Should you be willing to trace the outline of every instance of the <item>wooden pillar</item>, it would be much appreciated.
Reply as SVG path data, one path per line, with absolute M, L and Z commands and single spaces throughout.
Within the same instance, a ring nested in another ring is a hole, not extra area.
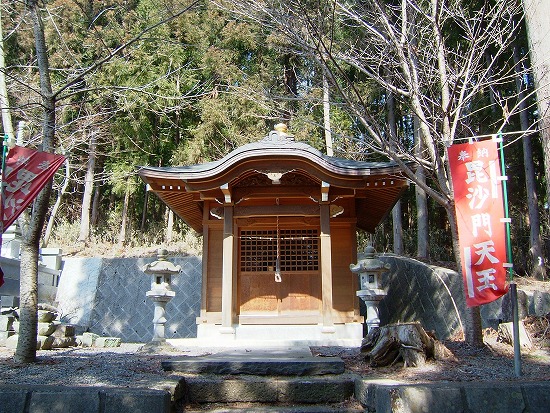
M 335 331 L 332 315 L 333 302 L 332 295 L 332 270 L 331 247 L 330 222 L 330 205 L 328 203 L 320 205 L 320 227 L 321 231 L 320 240 L 321 271 L 322 289 L 322 313 L 323 333 L 334 333 Z
M 233 320 L 234 316 L 233 311 L 233 290 L 234 246 L 233 221 L 233 206 L 224 206 L 224 224 L 223 247 L 222 287 L 222 326 L 219 332 L 226 333 L 234 333 L 233 324 Z
M 210 208 L 209 202 L 205 200 L 204 204 L 203 215 L 203 228 L 202 267 L 201 301 L 200 317 L 202 322 L 206 321 L 207 313 L 207 301 L 208 281 L 209 243 L 209 239 L 210 227 L 208 224 Z

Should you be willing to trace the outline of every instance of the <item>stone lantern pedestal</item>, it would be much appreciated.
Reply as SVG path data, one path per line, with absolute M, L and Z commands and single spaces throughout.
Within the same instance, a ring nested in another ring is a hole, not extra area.
M 153 337 L 152 341 L 141 348 L 141 352 L 157 353 L 163 350 L 173 351 L 175 348 L 166 342 L 165 334 L 166 312 L 166 304 L 175 296 L 175 292 L 171 288 L 171 278 L 181 272 L 181 267 L 167 260 L 167 251 L 163 249 L 159 249 L 158 254 L 158 260 L 153 262 L 142 267 L 142 271 L 146 274 L 152 276 L 151 290 L 147 291 L 146 296 L 154 303 L 153 330 Z
M 390 268 L 390 264 L 385 264 L 377 258 L 373 246 L 369 244 L 365 249 L 365 258 L 361 260 L 356 264 L 350 264 L 350 270 L 359 275 L 360 283 L 360 289 L 355 294 L 366 304 L 366 312 L 365 323 L 367 327 L 367 331 L 370 332 L 372 328 L 380 326 L 379 311 L 379 303 L 388 294 L 384 290 L 380 288 L 381 282 L 380 278 L 382 274 Z

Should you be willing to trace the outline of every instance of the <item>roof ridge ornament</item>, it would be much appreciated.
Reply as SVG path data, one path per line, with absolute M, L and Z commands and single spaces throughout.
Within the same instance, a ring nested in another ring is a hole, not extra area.
M 294 135 L 288 134 L 288 126 L 284 123 L 279 123 L 274 126 L 274 130 L 270 132 L 267 137 L 262 140 L 267 141 L 278 142 L 283 141 L 294 141 Z

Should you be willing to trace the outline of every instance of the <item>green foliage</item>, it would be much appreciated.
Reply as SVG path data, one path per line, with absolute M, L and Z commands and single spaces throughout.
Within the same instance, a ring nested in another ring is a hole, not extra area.
M 44 22 L 55 91 L 70 82 L 92 65 L 131 39 L 137 40 L 59 95 L 57 136 L 60 148 L 67 151 L 71 165 L 71 184 L 63 203 L 54 234 L 58 240 L 76 240 L 86 168 L 89 158 L 91 133 L 96 133 L 98 145 L 95 173 L 98 215 L 91 237 L 95 243 L 116 243 L 121 221 L 122 204 L 126 193 L 130 189 L 129 239 L 131 244 L 163 243 L 166 207 L 154 196 L 148 199 L 145 227 L 141 228 L 145 191 L 143 183 L 134 177 L 139 165 L 189 165 L 218 159 L 239 146 L 264 137 L 275 124 L 284 119 L 296 138 L 324 151 L 322 68 L 301 45 L 274 29 L 273 22 L 241 19 L 206 2 L 136 38 L 143 31 L 188 6 L 187 0 L 135 0 L 129 1 L 51 0 L 44 3 Z M 330 61 L 327 65 L 341 75 L 332 79 L 330 120 L 336 156 L 361 160 L 387 160 L 373 148 L 371 136 L 335 86 L 346 92 L 353 88 L 359 104 L 369 117 L 385 129 L 387 93 L 364 70 L 345 62 L 337 70 Z M 26 141 L 38 140 L 40 126 L 36 116 L 40 111 L 32 33 L 21 24 L 25 11 L 23 3 L 2 4 L 7 65 L 6 72 L 14 81 L 9 90 L 15 118 L 27 121 Z M 366 53 L 372 50 L 370 34 L 344 20 L 332 19 L 332 2 L 299 2 L 300 9 L 278 16 L 289 27 L 328 43 L 335 54 L 360 45 Z M 498 90 L 482 89 L 472 96 L 460 120 L 459 136 L 493 131 L 502 122 L 502 113 L 490 107 L 495 96 L 512 107 L 515 103 L 515 85 L 511 76 L 498 83 Z M 526 220 L 525 189 L 521 145 L 516 142 L 506 148 L 513 219 L 518 225 L 513 226 L 514 251 L 520 262 L 526 261 L 529 224 Z M 430 202 L 430 253 L 433 260 L 452 260 L 451 241 L 444 211 Z M 432 50 L 424 31 L 418 31 L 416 58 L 429 61 L 434 71 L 430 82 L 422 86 L 426 104 L 439 101 L 435 57 L 424 55 Z M 451 68 L 459 69 L 458 51 L 465 47 L 468 33 L 457 22 L 447 18 L 443 35 L 445 44 L 458 53 L 449 55 Z M 413 150 L 412 111 L 406 100 L 396 98 L 398 138 L 409 153 Z M 415 255 L 416 241 L 414 191 L 410 190 L 403 197 L 405 250 L 408 255 Z M 389 220 L 378 228 L 375 237 L 377 251 L 392 250 L 392 228 Z M 544 194 L 542 147 L 534 138 L 534 155 L 540 194 Z M 504 74 L 511 70 L 511 52 L 501 55 L 496 63 Z M 388 48 L 388 54 L 381 56 L 377 70 L 391 71 L 392 53 Z M 176 241 L 185 241 L 192 233 L 177 220 Z M 522 29 L 515 40 L 526 50 L 526 34 Z M 508 121 L 507 130 L 517 130 L 519 122 L 515 115 Z M 543 216 L 543 236 L 549 240 L 548 216 Z M 372 13 L 372 3 L 349 3 Z M 311 26 L 297 26 L 307 10 Z M 477 0 L 470 5 L 472 11 L 486 5 Z M 542 213 L 546 198 L 541 195 L 539 201 Z M 438 182 L 429 174 L 430 183 L 435 188 Z M 360 249 L 364 246 L 365 236 L 361 234 Z M 464 5 L 450 2 L 448 8 Z M 531 120 L 537 115 L 530 109 Z

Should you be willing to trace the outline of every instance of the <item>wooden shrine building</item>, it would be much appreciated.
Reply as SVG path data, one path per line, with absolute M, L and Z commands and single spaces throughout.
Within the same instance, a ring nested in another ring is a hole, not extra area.
M 373 232 L 396 202 L 408 183 L 394 163 L 353 161 L 324 155 L 304 142 L 296 142 L 283 125 L 278 125 L 265 139 L 239 147 L 218 161 L 182 167 L 143 167 L 138 172 L 150 189 L 192 228 L 203 235 L 203 263 L 202 300 L 197 333 L 198 337 L 307 340 L 325 342 L 361 339 L 363 330 L 359 306 L 357 276 L 350 271 L 349 264 L 357 262 L 357 228 Z

